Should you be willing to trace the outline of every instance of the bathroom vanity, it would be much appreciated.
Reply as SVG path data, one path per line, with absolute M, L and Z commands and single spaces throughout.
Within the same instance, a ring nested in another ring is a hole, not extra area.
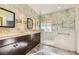
M 6 37 L 8 36 L 1 38 L 0 36 L 0 55 L 25 55 L 26 54 L 38 44 L 40 43 L 40 32 L 35 32 L 37 33 L 32 33 L 26 34 L 22 35 L 24 34 L 20 35 L 15 36 L 17 35 L 12 36 L 14 37 L 8 37 L 10 36 Z

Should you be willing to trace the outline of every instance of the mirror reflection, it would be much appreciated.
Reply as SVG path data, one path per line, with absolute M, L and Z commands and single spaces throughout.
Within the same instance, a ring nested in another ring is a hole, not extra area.
M 15 25 L 15 13 L 13 12 L 0 7 L 0 27 L 14 27 Z

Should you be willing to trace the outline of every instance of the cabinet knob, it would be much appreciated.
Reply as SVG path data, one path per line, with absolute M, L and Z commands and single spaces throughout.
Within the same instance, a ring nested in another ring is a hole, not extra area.
M 12 46 L 16 47 L 19 46 L 17 45 L 19 44 L 16 44 Z

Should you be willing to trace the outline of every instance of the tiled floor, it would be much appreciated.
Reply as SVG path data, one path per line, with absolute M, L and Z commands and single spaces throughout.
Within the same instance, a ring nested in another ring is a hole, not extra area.
M 63 49 L 58 49 L 58 48 L 47 45 L 43 44 L 40 44 L 38 45 L 33 49 L 31 51 L 26 54 L 29 55 L 76 55 L 74 52 L 62 50 Z

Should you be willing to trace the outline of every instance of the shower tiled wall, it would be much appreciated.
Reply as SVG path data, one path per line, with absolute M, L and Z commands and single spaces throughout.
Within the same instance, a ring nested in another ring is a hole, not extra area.
M 42 31 L 41 40 L 43 44 L 47 44 L 58 47 L 63 49 L 72 50 L 70 51 L 75 51 L 75 8 L 72 8 L 68 9 L 61 11 L 56 12 L 47 14 L 42 16 L 43 17 L 42 22 L 43 23 L 51 23 L 52 25 L 52 31 L 50 32 L 46 32 Z

